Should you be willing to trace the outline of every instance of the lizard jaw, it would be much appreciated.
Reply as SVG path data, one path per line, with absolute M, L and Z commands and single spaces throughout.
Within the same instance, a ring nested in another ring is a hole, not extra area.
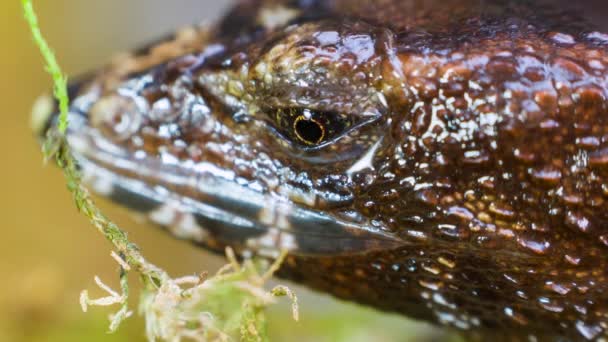
M 348 255 L 402 246 L 402 240 L 362 223 L 352 222 L 321 212 L 306 208 L 288 199 L 261 192 L 245 184 L 238 184 L 230 170 L 225 170 L 208 163 L 199 163 L 195 170 L 165 163 L 158 159 L 138 160 L 134 156 L 107 149 L 89 137 L 78 135 L 75 130 L 67 136 L 82 170 L 84 181 L 91 186 L 93 191 L 141 214 L 146 219 L 169 230 L 175 236 L 215 250 L 230 246 L 241 252 L 248 250 L 261 255 L 275 256 L 283 250 L 295 255 Z

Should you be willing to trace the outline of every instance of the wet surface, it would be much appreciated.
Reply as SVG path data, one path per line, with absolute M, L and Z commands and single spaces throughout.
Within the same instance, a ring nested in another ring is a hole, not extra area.
M 241 249 L 270 255 L 284 248 L 292 253 L 282 275 L 341 297 L 451 326 L 475 334 L 499 330 L 512 339 L 567 337 L 574 340 L 598 338 L 608 326 L 607 266 L 608 234 L 608 35 L 606 29 L 585 20 L 593 15 L 568 10 L 552 1 L 545 4 L 514 1 L 340 1 L 277 5 L 258 1 L 243 2 L 217 28 L 195 27 L 181 31 L 171 41 L 123 58 L 99 73 L 74 102 L 74 124 L 69 141 L 87 166 L 84 171 L 97 192 L 110 196 L 118 186 L 145 184 L 162 203 L 148 218 L 213 250 L 229 244 Z M 601 11 L 597 4 L 584 6 L 585 11 Z M 235 17 L 245 20 L 240 27 L 231 24 Z M 255 227 L 239 234 L 237 227 Z

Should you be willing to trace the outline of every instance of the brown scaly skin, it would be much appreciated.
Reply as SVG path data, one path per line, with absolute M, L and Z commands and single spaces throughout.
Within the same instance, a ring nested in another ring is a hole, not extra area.
M 507 340 L 599 339 L 608 329 L 608 35 L 551 8 L 515 1 L 355 0 L 287 1 L 243 1 L 215 28 L 184 31 L 179 38 L 119 60 L 78 90 L 94 99 L 74 108 L 87 119 L 72 135 L 91 142 L 75 144 L 76 153 L 116 174 L 162 186 L 174 194 L 205 203 L 213 201 L 188 184 L 171 183 L 160 170 L 158 174 L 120 167 L 95 139 L 106 139 L 145 169 L 165 156 L 181 162 L 210 162 L 268 195 L 350 222 L 358 222 L 376 232 L 369 237 L 355 232 L 341 250 L 330 233 L 326 238 L 301 237 L 281 271 L 283 276 L 346 299 L 461 329 L 479 337 L 492 332 Z M 338 113 L 335 126 L 318 145 L 300 142 L 292 122 L 295 108 L 317 112 L 319 121 Z M 135 90 L 148 105 L 168 97 L 170 108 L 138 112 L 115 95 L 118 85 L 150 75 L 148 86 L 129 84 L 123 88 Z M 215 250 L 225 245 L 254 247 L 209 229 L 205 236 L 172 232 Z M 263 18 L 266 10 L 279 8 L 287 23 Z M 352 168 L 367 151 L 372 151 L 371 163 Z M 167 122 L 175 123 L 173 133 L 160 133 Z M 193 103 L 209 110 L 193 116 Z M 117 126 L 126 115 L 129 125 Z

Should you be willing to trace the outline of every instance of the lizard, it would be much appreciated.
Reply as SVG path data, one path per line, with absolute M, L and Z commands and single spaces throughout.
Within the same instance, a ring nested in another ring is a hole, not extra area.
M 496 340 L 605 340 L 608 317 L 608 33 L 552 5 L 513 0 L 241 0 L 217 24 L 190 26 L 160 41 L 117 58 L 102 69 L 71 84 L 68 138 L 86 181 L 95 192 L 141 214 L 177 237 L 218 252 L 229 245 L 241 255 L 275 256 L 283 249 L 289 253 L 279 275 L 338 297 L 458 329 L 473 338 L 499 334 Z M 37 130 L 41 136 L 54 129 L 57 111 L 49 111 Z

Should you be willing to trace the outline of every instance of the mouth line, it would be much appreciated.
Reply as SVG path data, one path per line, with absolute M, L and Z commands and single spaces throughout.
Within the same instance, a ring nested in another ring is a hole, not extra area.
M 282 250 L 299 255 L 347 255 L 396 248 L 404 244 L 402 240 L 377 228 L 357 223 L 348 222 L 324 212 L 304 207 L 284 198 L 271 194 L 258 191 L 236 181 L 234 173 L 204 162 L 196 164 L 196 169 L 190 169 L 179 165 L 164 163 L 159 159 L 139 159 L 110 143 L 88 134 L 79 134 L 77 129 L 70 129 L 68 140 L 81 167 L 84 181 L 96 192 L 143 215 L 145 219 L 164 227 L 176 236 L 215 249 L 231 246 L 235 248 L 274 256 Z

